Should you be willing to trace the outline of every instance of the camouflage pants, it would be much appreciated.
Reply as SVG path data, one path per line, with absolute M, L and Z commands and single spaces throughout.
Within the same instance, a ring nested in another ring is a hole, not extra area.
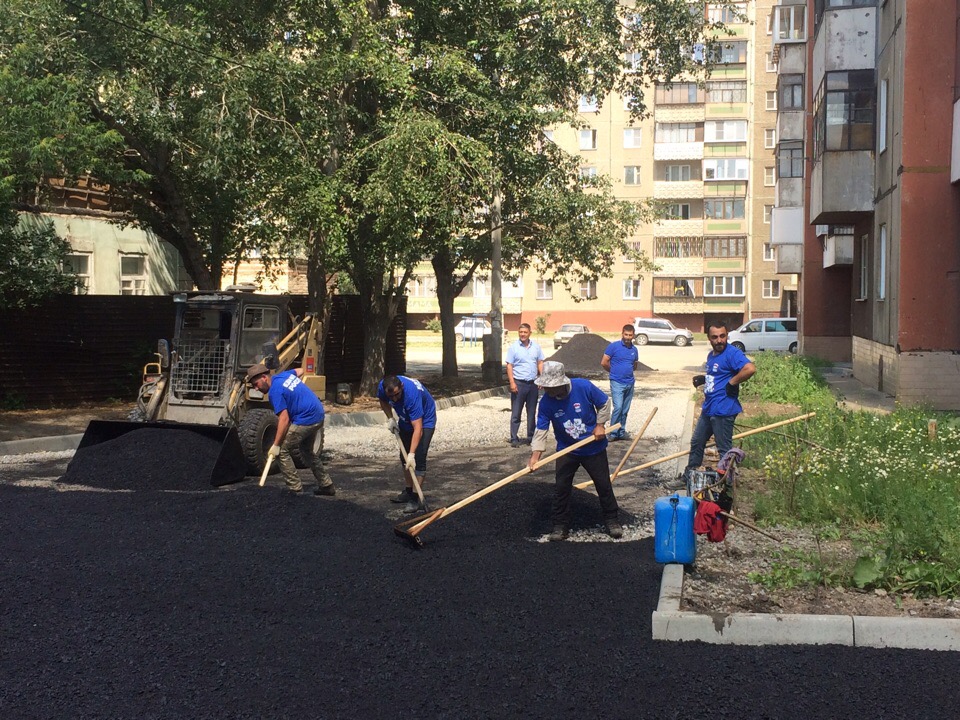
M 326 471 L 318 454 L 314 452 L 315 437 L 319 432 L 320 436 L 319 449 L 322 453 L 323 444 L 324 422 L 309 425 L 302 425 L 292 424 L 289 428 L 280 451 L 279 458 L 280 469 L 288 489 L 298 491 L 302 489 L 302 484 L 293 458 L 289 449 L 293 448 L 309 466 L 320 488 L 332 485 L 332 481 Z

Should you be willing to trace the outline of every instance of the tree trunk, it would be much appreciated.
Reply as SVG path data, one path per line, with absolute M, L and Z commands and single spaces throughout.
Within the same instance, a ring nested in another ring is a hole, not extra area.
M 320 321 L 318 359 L 318 373 L 325 374 L 325 353 L 326 343 L 332 310 L 334 276 L 328 276 L 326 265 L 326 254 L 324 250 L 324 241 L 316 236 L 315 232 L 310 230 L 307 237 L 308 258 L 307 271 L 308 293 L 308 308 Z
M 392 296 L 366 297 L 362 295 L 361 299 L 364 340 L 364 366 L 359 391 L 363 395 L 373 396 L 384 375 L 387 332 L 396 313 L 397 301 Z
M 457 293 L 454 286 L 454 269 L 449 249 L 445 248 L 431 259 L 436 280 L 436 289 L 440 313 L 442 345 L 442 378 L 458 378 L 457 344 L 455 333 L 456 319 L 454 311 L 454 303 Z

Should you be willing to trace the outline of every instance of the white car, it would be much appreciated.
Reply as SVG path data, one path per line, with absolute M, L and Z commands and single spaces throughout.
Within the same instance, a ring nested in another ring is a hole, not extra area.
M 456 340 L 459 342 L 466 340 L 476 341 L 481 339 L 483 335 L 488 335 L 492 334 L 492 327 L 489 321 L 482 317 L 462 316 L 460 322 L 455 326 Z
M 646 318 L 636 317 L 633 322 L 635 333 L 634 342 L 638 345 L 645 345 L 649 342 L 666 342 L 681 347 L 693 343 L 693 335 L 689 330 L 678 328 L 669 320 L 661 318 Z
M 729 333 L 728 343 L 745 352 L 774 351 L 796 353 L 798 348 L 797 318 L 763 318 L 749 321 L 739 328 Z
M 581 324 L 563 324 L 554 334 L 553 339 L 554 349 L 558 349 L 572 338 L 575 334 L 591 333 L 590 329 L 585 325 Z

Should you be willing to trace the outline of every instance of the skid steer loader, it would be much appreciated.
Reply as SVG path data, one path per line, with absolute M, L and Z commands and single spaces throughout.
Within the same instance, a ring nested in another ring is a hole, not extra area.
M 145 365 L 143 383 L 130 422 L 91 421 L 77 449 L 109 441 L 144 427 L 192 430 L 222 443 L 220 456 L 210 474 L 212 485 L 227 484 L 261 472 L 276 431 L 277 419 L 267 397 L 245 384 L 246 370 L 261 361 L 274 371 L 284 371 L 298 364 L 304 371 L 304 383 L 323 400 L 325 392 L 325 377 L 317 374 L 321 324 L 312 314 L 298 320 L 289 313 L 289 297 L 230 290 L 211 293 L 180 294 L 174 297 L 176 315 L 173 341 L 159 340 L 157 361 Z M 307 467 L 298 448 L 291 452 L 298 467 Z M 314 438 L 314 452 L 322 452 L 323 430 Z

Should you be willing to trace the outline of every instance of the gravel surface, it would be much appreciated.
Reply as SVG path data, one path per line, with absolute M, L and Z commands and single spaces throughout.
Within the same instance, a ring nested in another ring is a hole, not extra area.
M 45 457 L 0 465 L 0 575 L 4 628 L 0 667 L 0 718 L 106 717 L 115 718 L 541 718 L 574 717 L 687 718 L 953 718 L 959 693 L 950 681 L 958 662 L 952 653 L 822 647 L 732 647 L 652 642 L 650 622 L 659 591 L 660 569 L 653 561 L 652 540 L 646 537 L 651 497 L 661 493 L 654 476 L 638 473 L 615 485 L 630 539 L 614 542 L 601 533 L 598 501 L 592 492 L 573 493 L 574 531 L 583 542 L 547 543 L 553 474 L 546 469 L 496 492 L 425 530 L 426 548 L 415 551 L 390 531 L 400 512 L 387 501 L 400 481 L 388 436 L 380 428 L 350 428 L 328 433 L 337 497 L 287 494 L 277 478 L 261 489 L 254 479 L 225 488 L 141 493 L 56 485 L 67 460 Z M 447 504 L 523 466 L 527 452 L 496 444 L 506 438 L 508 419 L 502 401 L 442 411 L 431 461 L 432 500 Z M 639 427 L 654 403 L 661 409 L 635 453 L 639 462 L 676 450 L 679 424 L 670 406 L 686 404 L 688 389 L 640 388 L 629 425 Z M 611 467 L 629 443 L 610 444 Z

